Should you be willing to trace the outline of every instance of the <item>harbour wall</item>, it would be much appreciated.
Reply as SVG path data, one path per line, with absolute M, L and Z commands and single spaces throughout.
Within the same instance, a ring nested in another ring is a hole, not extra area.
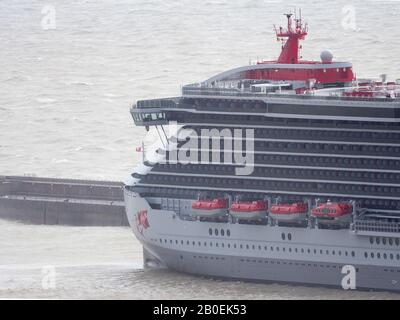
M 19 176 L 0 176 L 0 218 L 3 219 L 35 224 L 79 226 L 128 226 L 123 198 L 123 184 L 120 182 L 70 179 L 61 179 Z

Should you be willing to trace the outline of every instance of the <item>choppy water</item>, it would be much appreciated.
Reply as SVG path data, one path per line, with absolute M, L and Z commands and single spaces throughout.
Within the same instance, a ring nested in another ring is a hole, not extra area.
M 145 137 L 144 129 L 133 127 L 128 108 L 134 99 L 179 95 L 180 85 L 204 79 L 226 69 L 247 64 L 250 58 L 275 58 L 279 52 L 279 46 L 274 39 L 272 23 L 285 23 L 282 13 L 291 9 L 284 0 L 211 0 L 201 1 L 119 0 L 42 1 L 36 0 L 1 0 L 0 6 L 0 174 L 35 174 L 41 176 L 122 180 L 140 158 L 134 149 L 144 139 L 150 143 L 155 137 Z M 140 267 L 140 247 L 127 229 L 42 227 L 0 223 L 0 297 L 187 298 L 338 298 L 399 297 L 389 294 L 345 293 L 341 291 L 284 286 L 211 281 L 163 271 L 143 271 Z M 292 3 L 303 8 L 303 15 L 310 23 L 310 34 L 303 46 L 304 58 L 317 59 L 323 49 L 330 48 L 338 60 L 352 61 L 358 76 L 377 76 L 384 72 L 393 78 L 400 78 L 400 40 L 397 29 L 400 12 L 400 1 L 376 0 L 333 1 L 301 0 Z M 42 264 L 57 265 L 57 290 L 44 291 L 39 287 Z M 45 4 L 55 11 L 55 29 L 45 30 L 48 13 Z

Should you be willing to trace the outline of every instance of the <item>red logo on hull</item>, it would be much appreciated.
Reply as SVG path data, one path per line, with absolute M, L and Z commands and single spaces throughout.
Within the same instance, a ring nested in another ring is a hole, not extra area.
M 137 229 L 142 235 L 144 230 L 150 227 L 147 216 L 147 210 L 139 210 L 135 216 L 135 221 Z

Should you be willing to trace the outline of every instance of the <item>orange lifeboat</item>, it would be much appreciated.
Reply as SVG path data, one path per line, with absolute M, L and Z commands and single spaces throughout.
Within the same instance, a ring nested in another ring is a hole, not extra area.
M 323 203 L 319 205 L 311 211 L 312 216 L 318 219 L 319 222 L 330 223 L 335 223 L 340 222 L 347 223 L 351 221 L 352 211 L 353 213 L 353 207 L 351 203 L 345 202 L 341 202 L 337 203 L 328 201 L 327 203 Z
M 267 214 L 268 206 L 266 201 L 260 200 L 249 202 L 234 202 L 231 206 L 230 210 L 230 214 L 234 217 L 241 220 L 258 220 L 266 218 Z
M 280 222 L 301 222 L 306 220 L 308 211 L 308 204 L 303 202 L 299 202 L 291 204 L 275 204 L 271 206 L 270 213 L 270 217 L 274 220 Z
M 227 199 L 217 198 L 218 199 L 208 200 L 197 200 L 192 203 L 192 208 L 195 214 L 200 217 L 218 217 L 226 215 L 228 213 L 228 209 L 229 205 Z

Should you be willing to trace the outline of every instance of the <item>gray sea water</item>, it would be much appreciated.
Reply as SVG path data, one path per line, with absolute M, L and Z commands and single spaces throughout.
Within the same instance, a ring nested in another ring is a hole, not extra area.
M 337 60 L 352 61 L 358 77 L 377 76 L 385 72 L 392 79 L 400 78 L 400 39 L 397 27 L 400 14 L 400 1 L 390 0 L 317 1 L 313 0 L 292 1 L 290 6 L 284 0 L 206 0 L 202 1 L 122 0 L 72 0 L 68 1 L 0 0 L 0 174 L 24 174 L 55 177 L 123 180 L 141 156 L 134 150 L 144 140 L 149 144 L 155 139 L 154 135 L 145 136 L 145 130 L 134 127 L 129 112 L 130 104 L 137 99 L 179 95 L 181 85 L 205 79 L 226 69 L 248 64 L 249 60 L 258 58 L 273 59 L 281 49 L 274 36 L 272 25 L 284 23 L 283 13 L 300 6 L 310 27 L 309 36 L 303 44 L 303 58 L 318 59 L 321 50 L 330 49 Z M 31 226 L 0 221 L 0 298 L 246 298 L 312 298 L 318 299 L 341 298 L 400 298 L 395 294 L 349 292 L 327 289 L 217 281 L 177 274 L 168 270 L 142 270 L 140 247 L 128 229 L 114 228 L 78 228 Z M 46 290 L 41 286 L 43 266 L 55 266 L 56 288 Z

